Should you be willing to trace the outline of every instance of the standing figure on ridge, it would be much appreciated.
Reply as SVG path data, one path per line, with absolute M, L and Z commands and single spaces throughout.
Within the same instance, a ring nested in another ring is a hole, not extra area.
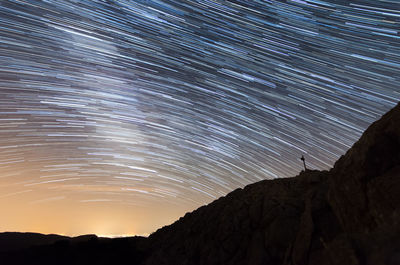
M 303 154 L 301 158 L 300 158 L 303 162 L 305 171 L 307 171 L 305 160 L 304 156 Z

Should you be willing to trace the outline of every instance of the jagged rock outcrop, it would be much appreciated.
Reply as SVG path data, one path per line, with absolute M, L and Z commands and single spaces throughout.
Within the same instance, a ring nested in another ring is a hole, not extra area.
M 337 161 L 330 173 L 328 200 L 343 229 L 347 246 L 351 245 L 358 258 L 358 262 L 353 264 L 400 264 L 400 140 L 400 104 L 384 115 L 381 119 L 370 126 L 356 144 L 343 156 Z
M 370 126 L 357 143 L 343 156 L 338 160 L 333 169 L 328 172 L 307 171 L 294 178 L 262 181 L 237 190 L 220 199 L 185 216 L 170 226 L 162 228 L 150 236 L 149 256 L 143 264 L 246 264 L 250 265 L 263 264 L 295 265 L 344 264 L 354 265 L 369 264 L 400 264 L 400 112 L 400 104 Z
M 323 235 L 329 239 L 334 236 L 329 234 L 339 229 L 339 225 L 326 199 L 326 194 L 328 190 L 328 172 L 307 171 L 292 179 L 265 180 L 235 191 L 220 199 L 185 216 L 172 225 L 159 230 L 149 237 L 151 244 L 150 256 L 144 264 L 284 264 L 307 264 L 310 248 L 322 248 L 322 243 L 314 240 L 316 235 Z M 328 224 L 328 231 L 319 231 Z M 317 222 L 320 227 L 316 227 L 313 222 Z M 324 226 L 319 224 L 325 222 Z

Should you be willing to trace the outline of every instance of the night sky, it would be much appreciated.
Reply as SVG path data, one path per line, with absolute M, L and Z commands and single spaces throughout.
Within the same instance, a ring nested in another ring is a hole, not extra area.
M 301 154 L 305 156 L 308 167 L 314 169 L 329 169 L 337 159 L 347 151 L 369 125 L 400 101 L 400 0 L 367 0 L 219 1 L 215 0 L 181 1 L 84 1 L 72 0 L 22 1 L 0 0 L 0 231 L 29 231 L 73 235 L 91 233 L 106 235 L 148 234 L 202 205 L 206 204 L 235 189 L 260 180 L 294 176 L 302 170 Z

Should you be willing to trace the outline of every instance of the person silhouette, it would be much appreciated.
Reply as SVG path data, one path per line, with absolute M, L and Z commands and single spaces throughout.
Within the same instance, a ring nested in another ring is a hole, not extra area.
M 303 154 L 301 158 L 300 158 L 303 162 L 305 171 L 307 171 L 305 160 L 304 156 Z

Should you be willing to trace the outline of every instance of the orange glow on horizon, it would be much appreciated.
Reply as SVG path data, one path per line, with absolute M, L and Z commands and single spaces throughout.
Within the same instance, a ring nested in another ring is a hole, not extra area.
M 76 192 L 57 194 L 57 185 L 48 185 L 34 188 L 29 187 L 25 190 L 18 190 L 9 186 L 8 187 L 0 186 L 0 208 L 2 212 L 2 217 L 0 221 L 0 232 L 35 232 L 45 234 L 56 234 L 70 236 L 77 236 L 87 234 L 94 234 L 105 237 L 137 236 L 147 236 L 161 227 L 172 223 L 187 212 L 195 209 L 197 205 L 187 206 L 175 204 L 173 205 L 160 201 L 151 205 L 136 205 L 129 201 L 124 201 L 116 196 L 111 199 L 104 199 L 95 193 L 90 197 L 85 193 Z

